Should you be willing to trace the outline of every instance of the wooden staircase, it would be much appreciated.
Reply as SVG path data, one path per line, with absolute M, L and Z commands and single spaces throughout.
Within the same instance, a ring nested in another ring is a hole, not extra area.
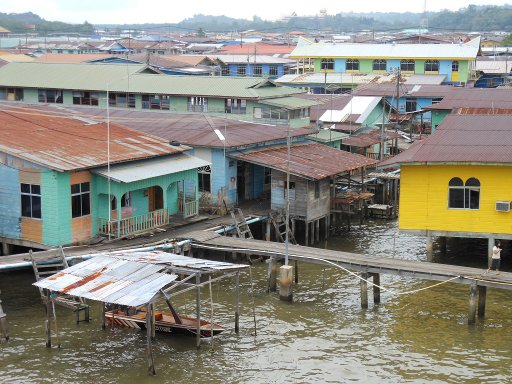
M 29 252 L 36 281 L 54 274 L 69 267 L 62 248 L 61 246 L 57 252 L 41 252 L 41 254 L 34 254 L 31 249 Z M 49 300 L 53 301 L 57 305 L 73 310 L 76 314 L 77 324 L 82 321 L 90 322 L 89 306 L 83 299 L 68 295 L 63 295 L 53 298 L 47 290 L 39 287 L 42 301 L 46 309 L 51 307 L 47 305 Z M 84 312 L 84 319 L 80 320 L 80 313 Z
M 248 239 L 252 239 L 254 238 L 251 231 L 249 226 L 246 221 L 243 212 L 240 208 L 233 208 L 235 209 L 231 211 L 231 215 L 234 222 L 234 225 L 237 231 L 238 237 Z
M 283 214 L 277 211 L 270 212 L 270 219 L 278 235 L 280 241 L 284 243 L 286 240 L 286 219 Z M 297 245 L 298 244 L 294 236 L 290 226 L 288 226 L 288 240 L 290 244 Z

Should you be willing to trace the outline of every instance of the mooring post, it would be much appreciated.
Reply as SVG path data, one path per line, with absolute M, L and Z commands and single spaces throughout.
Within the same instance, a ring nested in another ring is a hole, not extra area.
M 486 291 L 487 287 L 485 286 L 478 286 L 478 296 L 479 294 L 478 303 L 478 318 L 482 320 L 485 316 L 486 296 Z
M 103 302 L 101 302 L 101 319 L 102 329 L 106 329 L 105 309 L 105 303 Z
M 373 273 L 373 294 L 374 304 L 380 304 L 380 296 L 381 292 L 380 285 L 380 274 L 378 273 Z
M 51 327 L 52 309 L 52 305 L 50 297 L 49 290 L 46 295 L 46 310 L 47 318 L 45 322 L 46 334 L 46 347 L 51 348 Z
M 236 273 L 235 284 L 236 288 L 235 299 L 235 333 L 239 335 L 239 310 L 240 296 L 240 292 L 239 281 L 240 273 L 238 270 Z
M 199 273 L 197 273 L 196 276 L 196 318 L 197 316 L 196 323 L 196 346 L 199 350 L 200 346 L 200 340 L 201 336 L 200 329 L 201 328 L 200 321 L 200 308 L 201 304 L 200 299 L 200 285 L 201 277 Z
M 292 302 L 293 298 L 292 284 L 293 280 L 293 267 L 289 265 L 284 265 L 280 267 L 280 285 L 279 296 L 280 300 Z
M 361 294 L 361 308 L 366 309 L 368 308 L 368 288 L 367 284 L 368 274 L 367 272 L 361 272 L 360 286 Z
M 149 302 L 146 306 L 146 319 L 147 341 L 147 354 L 148 374 L 155 375 L 156 373 L 152 348 L 152 322 L 154 322 L 154 315 L 152 310 L 152 306 Z
M 277 288 L 277 282 L 276 284 L 277 276 L 277 269 L 278 269 L 276 260 L 274 257 L 270 257 L 268 261 L 268 287 L 267 291 L 270 292 L 276 292 Z
M 3 336 L 6 340 L 7 341 L 9 340 L 8 327 L 7 318 L 6 320 L 6 315 L 3 311 L 2 304 L 1 306 L 2 301 L 0 299 L 0 326 L 2 329 Z M 0 292 L 1 294 L 1 290 Z
M 432 262 L 433 260 L 433 239 L 430 231 L 427 231 L 426 247 L 427 259 L 428 262 Z
M 471 285 L 470 290 L 469 306 L 468 325 L 471 325 L 475 324 L 476 320 L 475 321 L 476 313 L 476 297 L 478 289 L 477 290 L 477 285 L 476 283 Z

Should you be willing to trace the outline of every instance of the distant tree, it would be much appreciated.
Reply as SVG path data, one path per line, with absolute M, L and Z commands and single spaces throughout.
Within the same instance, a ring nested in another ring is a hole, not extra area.
M 512 46 L 512 34 L 510 34 L 506 37 L 505 37 L 501 43 L 501 46 L 505 46 L 509 47 Z
M 200 27 L 197 31 L 196 35 L 199 37 L 205 37 L 206 35 L 206 34 L 202 28 Z

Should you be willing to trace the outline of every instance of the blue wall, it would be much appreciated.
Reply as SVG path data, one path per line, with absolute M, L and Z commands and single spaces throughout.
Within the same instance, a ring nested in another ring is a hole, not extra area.
M 20 182 L 17 170 L 0 164 L 0 236 L 17 239 L 21 239 L 21 224 L 20 220 L 21 214 L 21 205 Z

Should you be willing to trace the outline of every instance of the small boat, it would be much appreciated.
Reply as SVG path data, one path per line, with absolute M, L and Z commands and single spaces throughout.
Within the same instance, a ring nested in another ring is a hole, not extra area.
M 156 311 L 155 313 L 155 331 L 166 333 L 186 334 L 197 335 L 197 318 L 185 316 L 170 312 Z M 125 310 L 119 309 L 109 311 L 105 312 L 105 318 L 108 325 L 111 327 L 113 322 L 114 326 L 122 327 L 126 327 L 138 329 L 146 329 L 146 310 L 138 309 L 135 314 L 128 314 Z M 214 336 L 219 334 L 225 330 L 223 326 L 200 319 L 200 337 L 204 338 Z

